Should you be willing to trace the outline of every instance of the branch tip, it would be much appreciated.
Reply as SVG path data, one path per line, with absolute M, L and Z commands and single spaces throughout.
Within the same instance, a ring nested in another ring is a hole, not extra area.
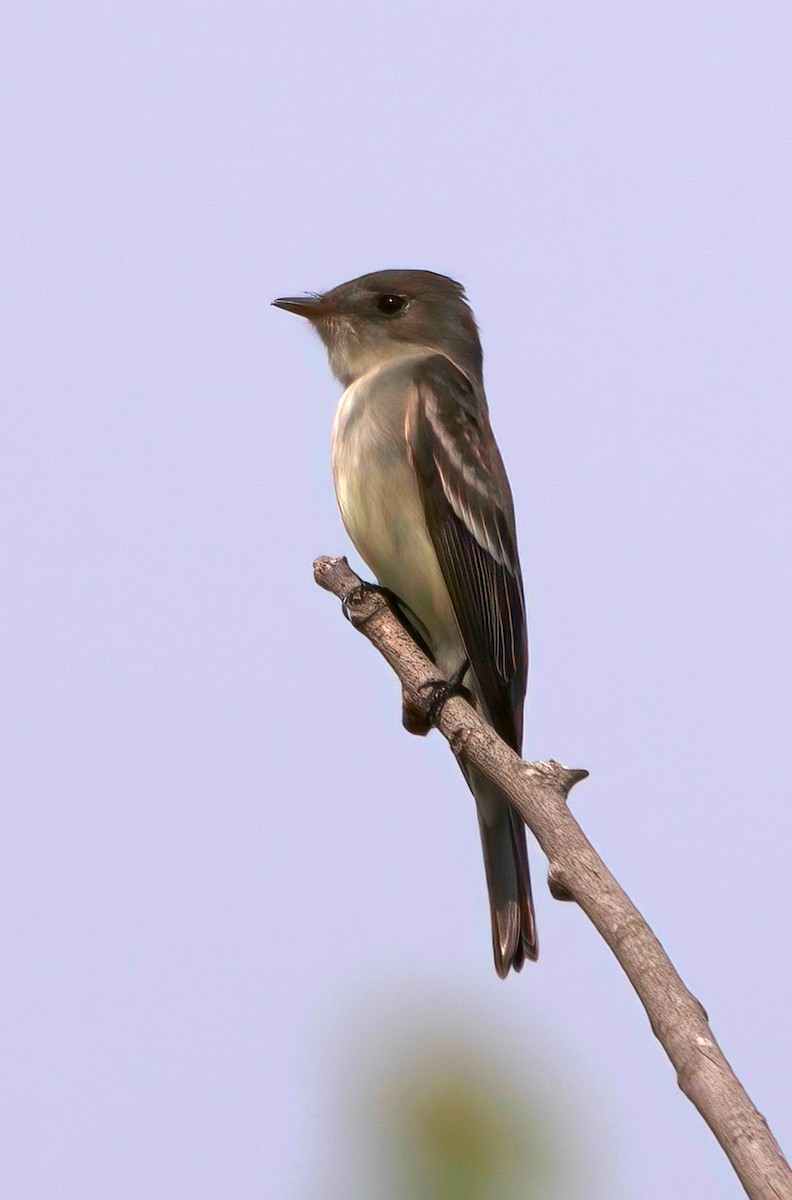
M 339 568 L 349 567 L 346 557 L 320 556 L 314 560 L 313 567 L 314 578 L 316 583 L 325 590 L 336 592 L 333 576 L 338 574 Z
M 573 787 L 589 777 L 589 771 L 585 769 L 568 768 L 554 760 L 550 760 L 551 765 L 559 774 L 561 778 L 560 781 L 566 797 Z
M 550 893 L 555 900 L 565 902 L 570 902 L 574 901 L 574 896 L 564 881 L 564 875 L 558 864 L 550 862 L 547 878 L 548 886 Z

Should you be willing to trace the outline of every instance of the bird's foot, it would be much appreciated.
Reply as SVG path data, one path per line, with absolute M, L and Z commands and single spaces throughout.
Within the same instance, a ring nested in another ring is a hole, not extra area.
M 350 623 L 355 623 L 352 614 L 356 605 L 362 603 L 370 593 L 380 594 L 386 599 L 394 610 L 398 613 L 397 598 L 391 590 L 378 584 L 363 581 L 351 589 L 342 602 L 342 613 Z
M 403 608 L 398 596 L 390 589 L 379 584 L 363 581 L 349 591 L 342 603 L 342 612 L 349 622 L 355 624 L 352 614 L 357 605 L 364 602 L 367 596 L 372 593 L 381 595 L 388 603 L 392 611 L 405 631 L 419 647 L 427 657 L 432 658 L 431 651 L 423 635 L 410 618 L 407 611 Z
M 421 685 L 419 690 L 430 692 L 429 697 L 421 714 L 422 721 L 426 726 L 426 732 L 435 725 L 446 702 L 454 696 L 461 696 L 472 703 L 472 696 L 469 690 L 464 686 L 463 681 L 470 667 L 469 659 L 465 658 L 460 666 L 448 680 L 430 681 Z

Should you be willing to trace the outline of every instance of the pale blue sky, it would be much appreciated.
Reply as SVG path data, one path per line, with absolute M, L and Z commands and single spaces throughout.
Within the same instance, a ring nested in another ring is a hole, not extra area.
M 332 497 L 327 448 L 337 389 L 311 331 L 268 301 L 387 266 L 422 266 L 465 282 L 482 330 L 491 414 L 513 480 L 533 642 L 525 750 L 589 768 L 574 810 L 706 1006 L 723 1047 L 788 1150 L 792 1144 L 792 898 L 790 455 L 790 8 L 780 1 L 428 4 L 18 4 L 3 17 L 3 219 L 2 654 L 2 944 L 3 1178 L 13 1200 L 313 1197 L 323 1164 L 345 1162 L 333 1114 L 359 1028 L 390 1027 L 425 1002 L 479 1025 L 551 1092 L 566 1086 L 577 1124 L 571 1133 L 594 1174 L 585 1199 L 662 1200 L 670 1194 L 713 1200 L 741 1194 L 716 1144 L 683 1097 L 626 981 L 578 909 L 550 901 L 534 847 L 542 960 L 503 984 L 494 975 L 475 809 L 443 744 L 403 734 L 394 678 L 311 580 L 312 557 L 349 550 Z M 351 1165 L 343 1200 L 359 1200 Z

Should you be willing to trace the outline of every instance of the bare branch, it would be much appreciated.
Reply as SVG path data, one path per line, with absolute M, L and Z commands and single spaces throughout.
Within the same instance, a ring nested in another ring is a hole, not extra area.
M 588 773 L 567 768 L 553 761 L 528 763 L 520 759 L 460 696 L 453 696 L 443 705 L 435 723 L 459 759 L 471 762 L 499 784 L 535 836 L 548 859 L 550 889 L 555 898 L 575 901 L 584 911 L 613 952 L 641 1000 L 653 1030 L 675 1068 L 679 1086 L 696 1107 L 724 1149 L 748 1196 L 755 1200 L 792 1200 L 792 1173 L 763 1116 L 757 1111 L 714 1038 L 704 1008 L 686 987 L 654 933 L 589 842 L 567 805 L 568 791 Z M 361 581 L 343 558 L 318 558 L 314 565 L 315 582 L 341 599 L 352 624 L 369 639 L 391 665 L 402 683 L 408 728 L 424 731 L 428 724 L 426 683 L 440 679 L 435 667 L 414 642 L 380 594 L 361 589 Z

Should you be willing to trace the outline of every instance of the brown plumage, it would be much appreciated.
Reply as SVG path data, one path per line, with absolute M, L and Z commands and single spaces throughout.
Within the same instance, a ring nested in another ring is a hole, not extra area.
M 390 589 L 447 678 L 469 661 L 465 680 L 481 713 L 512 748 L 520 753 L 528 661 L 525 608 L 511 491 L 490 423 L 482 377 L 482 354 L 476 324 L 459 283 L 426 271 L 385 271 L 360 278 L 321 295 L 275 303 L 310 318 L 325 342 L 333 371 L 346 386 L 338 406 L 333 431 L 333 468 L 339 507 L 351 538 L 381 584 Z M 476 800 L 490 902 L 494 959 L 500 977 L 538 955 L 524 826 L 501 791 L 472 768 L 462 768 Z

